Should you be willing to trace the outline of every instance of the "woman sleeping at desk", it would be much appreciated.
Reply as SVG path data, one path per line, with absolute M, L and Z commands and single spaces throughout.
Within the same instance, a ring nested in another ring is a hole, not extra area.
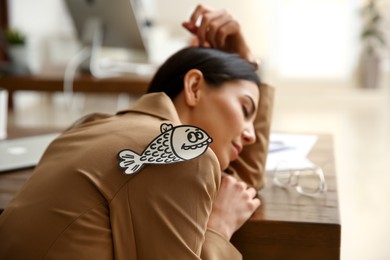
M 264 115 L 270 112 L 261 104 L 267 96 L 266 87 L 260 84 L 253 57 L 244 39 L 238 23 L 227 12 L 208 8 L 200 5 L 194 11 L 189 21 L 182 24 L 198 38 L 200 46 L 186 48 L 171 56 L 159 69 L 151 82 L 148 93 L 143 96 L 131 107 L 112 116 L 90 117 L 74 125 L 51 143 L 36 167 L 33 175 L 0 216 L 0 259 L 240 259 L 241 255 L 229 241 L 234 232 L 250 217 L 260 204 L 256 189 L 262 188 L 269 127 L 265 124 Z M 203 18 L 199 26 L 195 25 L 199 17 Z M 260 85 L 265 89 L 260 96 Z

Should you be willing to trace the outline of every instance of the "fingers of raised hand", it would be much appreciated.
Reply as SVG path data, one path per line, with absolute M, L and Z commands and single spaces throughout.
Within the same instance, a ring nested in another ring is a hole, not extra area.
M 220 10 L 215 10 L 211 8 L 207 7 L 203 5 L 198 5 L 192 14 L 189 21 L 183 23 L 183 26 L 192 33 L 197 36 L 200 45 L 203 46 L 209 45 L 209 47 L 217 48 L 221 49 L 224 47 L 226 39 L 228 36 L 239 32 L 239 25 L 227 11 L 222 9 Z
M 234 33 L 234 28 L 230 25 L 234 23 L 230 15 L 226 14 L 228 15 L 223 15 L 219 17 L 218 17 L 210 22 L 207 28 L 205 38 L 206 36 L 206 41 L 210 43 L 210 45 L 214 48 L 218 48 L 220 49 L 224 47 L 226 39 L 228 35 Z
M 202 15 L 202 19 L 198 29 L 197 35 L 200 41 L 200 43 L 203 43 L 208 42 L 211 46 L 212 47 L 217 47 L 216 41 L 216 37 L 219 35 L 219 31 L 221 27 L 231 19 L 230 15 L 224 10 L 216 10 L 218 11 L 213 11 L 207 12 Z
M 193 12 L 190 17 L 189 21 L 183 23 L 183 26 L 187 29 L 192 33 L 196 35 L 198 32 L 197 24 L 199 19 L 203 18 L 202 17 L 205 13 L 213 11 L 213 9 L 205 6 L 203 5 L 198 5 Z

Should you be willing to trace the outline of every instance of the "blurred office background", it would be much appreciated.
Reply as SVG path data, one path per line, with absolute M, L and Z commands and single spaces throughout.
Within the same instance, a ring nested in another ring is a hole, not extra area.
M 217 8 L 226 8 L 239 21 L 253 51 L 262 61 L 261 71 L 263 80 L 276 87 L 276 94 L 272 130 L 300 133 L 332 134 L 334 141 L 342 230 L 341 257 L 346 260 L 372 259 L 381 260 L 390 259 L 390 249 L 388 245 L 390 238 L 390 159 L 390 0 L 377 0 L 376 4 L 381 15 L 380 29 L 387 43 L 379 51 L 380 60 L 377 84 L 363 87 L 359 79 L 359 67 L 363 45 L 360 36 L 364 23 L 360 10 L 369 2 L 364 0 L 257 0 L 205 0 L 200 3 Z M 28 41 L 28 66 L 32 72 L 43 72 L 47 66 L 64 66 L 78 47 L 70 18 L 66 11 L 62 0 L 10 0 L 9 5 L 9 18 L 10 26 L 17 28 L 26 34 Z M 71 113 L 61 93 L 50 95 L 27 92 L 18 92 L 15 97 L 15 107 L 9 119 L 10 124 L 31 127 L 65 127 L 82 114 L 98 111 L 112 113 L 138 97 L 126 97 L 115 95 L 82 95 L 83 107 L 79 114 Z M 181 22 L 186 20 L 199 1 L 189 0 L 137 0 L 143 4 L 145 14 L 153 21 L 156 42 L 166 50 L 157 59 L 163 58 L 188 42 L 190 36 L 181 26 Z

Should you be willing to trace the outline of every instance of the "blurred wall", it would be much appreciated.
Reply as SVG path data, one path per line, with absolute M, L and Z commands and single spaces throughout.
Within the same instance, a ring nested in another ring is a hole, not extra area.
M 241 23 L 243 31 L 253 52 L 263 60 L 263 73 L 272 80 L 283 79 L 290 81 L 305 79 L 311 84 L 311 80 L 342 81 L 350 80 L 354 75 L 358 61 L 359 49 L 359 32 L 360 28 L 359 13 L 359 7 L 367 0 L 267 0 L 203 0 L 202 4 L 217 8 L 227 9 Z M 25 31 L 29 39 L 32 66 L 37 69 L 44 63 L 48 62 L 61 63 L 65 62 L 77 46 L 71 44 L 74 31 L 69 17 L 65 10 L 63 0 L 9 0 L 10 24 Z M 187 20 L 193 10 L 200 1 L 188 0 L 136 0 L 144 6 L 145 13 L 151 17 L 156 27 L 164 28 L 165 37 L 186 39 L 190 36 L 181 26 L 181 22 Z M 390 29 L 390 0 L 380 0 L 381 9 L 385 14 L 385 22 Z M 390 56 L 388 51 L 383 54 L 388 60 Z M 388 41 L 390 46 L 390 33 L 387 32 Z
M 73 28 L 69 17 L 65 10 L 64 4 L 62 0 L 9 0 L 9 7 L 10 25 L 20 29 L 27 34 L 33 55 L 32 59 L 34 67 L 39 67 L 39 63 L 46 62 L 51 54 L 47 53 L 48 48 L 54 48 L 53 45 L 66 42 L 67 37 L 73 33 Z M 267 53 L 267 41 L 262 39 L 267 39 L 266 34 L 266 24 L 264 21 L 267 11 L 264 1 L 254 0 L 239 1 L 231 0 L 224 1 L 220 0 L 214 1 L 202 1 L 202 3 L 216 8 L 224 8 L 230 11 L 241 23 L 245 34 L 253 50 L 258 56 L 262 56 Z M 153 16 L 152 20 L 154 21 L 156 25 L 166 27 L 169 36 L 176 37 L 188 38 L 189 34 L 181 27 L 181 22 L 187 19 L 199 1 L 187 0 L 178 1 L 174 0 L 159 1 L 153 0 L 142 0 L 146 13 Z M 54 57 L 60 61 L 61 63 L 61 57 Z M 63 56 L 68 52 L 62 51 Z M 63 46 L 58 48 L 64 50 Z

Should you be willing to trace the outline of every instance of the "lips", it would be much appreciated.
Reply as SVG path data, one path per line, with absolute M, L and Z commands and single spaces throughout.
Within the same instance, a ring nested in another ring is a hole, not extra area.
M 239 155 L 242 151 L 243 148 L 239 144 L 233 143 L 234 151 L 235 151 L 235 155 L 233 160 L 237 159 Z

